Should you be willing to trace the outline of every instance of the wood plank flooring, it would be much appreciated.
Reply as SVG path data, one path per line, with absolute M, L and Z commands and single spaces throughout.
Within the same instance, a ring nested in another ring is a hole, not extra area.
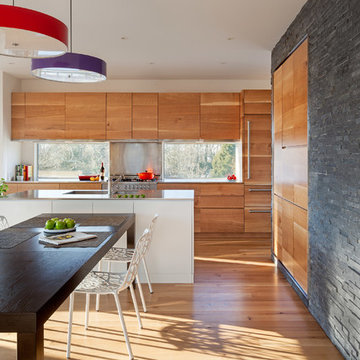
M 286 281 L 282 274 L 276 269 L 270 259 L 270 240 L 258 237 L 246 238 L 219 237 L 207 240 L 203 237 L 195 242 L 195 285 L 180 284 L 174 285 L 154 284 L 154 294 L 150 295 L 144 286 L 149 313 L 142 314 L 144 329 L 138 330 L 129 292 L 121 292 L 120 299 L 123 308 L 135 359 L 148 360 L 204 360 L 227 359 L 260 360 L 304 360 L 343 359 Z M 103 296 L 101 302 L 101 312 L 94 312 L 94 300 L 92 300 L 89 330 L 84 331 L 84 296 L 75 295 L 75 305 L 72 349 L 72 359 L 85 360 L 101 360 L 128 359 L 124 341 L 114 302 L 112 296 Z M 68 306 L 66 301 L 45 325 L 45 358 L 49 360 L 65 359 Z M 16 338 L 14 334 L 0 334 L 0 360 L 16 359 Z

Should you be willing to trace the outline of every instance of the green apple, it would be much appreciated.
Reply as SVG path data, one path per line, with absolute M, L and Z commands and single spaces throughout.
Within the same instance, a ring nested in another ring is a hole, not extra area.
M 145 194 L 141 194 L 141 197 L 144 198 L 147 196 Z
M 52 220 L 52 219 L 48 219 L 50 220 L 47 220 L 45 225 L 45 229 L 50 230 L 54 229 L 55 225 L 55 221 Z
M 53 218 L 50 219 L 55 222 L 59 220 L 59 218 L 57 217 Z
M 71 228 L 75 227 L 75 220 L 70 218 L 66 218 L 68 219 L 64 219 L 65 224 L 66 222 L 66 226 L 67 228 Z
M 66 227 L 67 227 L 65 222 L 62 220 L 58 220 L 57 222 L 56 220 L 55 227 L 58 230 L 66 229 Z

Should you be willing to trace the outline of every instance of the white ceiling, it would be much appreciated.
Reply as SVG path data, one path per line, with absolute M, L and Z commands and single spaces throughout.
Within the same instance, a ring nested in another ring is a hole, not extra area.
M 301 8 L 307 0 L 73 0 L 73 51 L 100 57 L 107 62 L 109 79 L 245 79 L 262 80 L 270 78 L 270 55 L 273 48 Z M 69 8 L 70 0 L 15 0 L 15 5 L 29 8 L 47 13 L 60 19 L 69 26 Z M 0 56 L 0 70 L 21 78 L 30 78 L 30 60 Z M 0 3 L 10 5 L 12 1 L 0 1 Z

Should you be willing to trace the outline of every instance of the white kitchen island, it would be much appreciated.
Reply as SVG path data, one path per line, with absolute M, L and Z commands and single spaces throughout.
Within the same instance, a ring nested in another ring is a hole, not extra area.
M 154 237 L 147 257 L 147 261 L 152 283 L 194 283 L 194 192 L 190 190 L 167 190 L 141 191 L 147 196 L 143 198 L 118 198 L 114 195 L 84 191 L 76 191 L 40 190 L 12 194 L 0 199 L 0 215 L 5 215 L 11 225 L 21 222 L 42 213 L 66 214 L 77 213 L 136 213 L 136 239 L 140 236 L 156 212 L 159 216 L 154 233 Z M 118 246 L 126 246 L 126 237 L 119 240 Z M 113 266 L 112 271 L 122 270 L 124 268 Z M 144 274 L 140 271 L 141 281 L 145 281 Z

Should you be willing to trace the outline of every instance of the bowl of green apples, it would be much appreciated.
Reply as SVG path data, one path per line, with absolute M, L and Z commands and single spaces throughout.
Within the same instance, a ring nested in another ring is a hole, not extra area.
M 70 218 L 66 218 L 60 219 L 56 217 L 49 219 L 45 222 L 44 233 L 51 234 L 68 233 L 66 232 L 76 231 L 76 223 L 74 219 Z

